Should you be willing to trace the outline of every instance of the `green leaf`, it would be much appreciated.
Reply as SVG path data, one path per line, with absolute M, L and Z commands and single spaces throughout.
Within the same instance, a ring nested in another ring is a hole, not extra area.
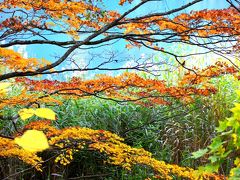
M 234 103 L 235 107 L 229 110 L 232 111 L 234 115 L 233 116 L 234 118 L 239 119 L 240 117 L 240 103 Z
M 221 155 L 221 158 L 225 158 L 233 151 L 231 150 L 230 150 L 226 152 Z
M 217 138 L 214 138 L 212 143 L 208 146 L 211 150 L 211 152 L 213 152 L 219 149 L 223 143 L 220 137 L 215 137 Z
M 230 118 L 226 118 L 227 120 L 227 125 L 230 126 L 234 126 L 237 120 L 235 118 L 231 117 Z
M 192 153 L 192 158 L 195 158 L 196 159 L 201 157 L 207 153 L 208 151 L 207 147 L 206 149 L 200 149 L 197 151 Z
M 212 163 L 216 162 L 220 159 L 219 156 L 213 156 L 215 155 L 211 156 L 208 158 L 211 162 Z
M 204 171 L 210 173 L 214 172 L 218 172 L 218 170 L 220 166 L 219 164 L 208 164 L 208 165 L 204 167 Z
M 219 121 L 219 127 L 216 128 L 217 132 L 222 132 L 228 127 L 227 123 L 229 123 L 225 120 L 226 121 Z
M 229 178 L 229 180 L 236 180 L 240 178 L 240 168 L 236 167 L 238 168 L 232 168 L 231 171 L 232 177 Z

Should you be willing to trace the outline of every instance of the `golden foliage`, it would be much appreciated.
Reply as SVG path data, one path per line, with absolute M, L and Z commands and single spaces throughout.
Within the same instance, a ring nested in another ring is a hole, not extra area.
M 67 82 L 44 80 L 40 81 L 27 79 L 28 78 L 17 78 L 16 81 L 18 83 L 22 83 L 30 91 L 37 91 L 41 92 L 44 91 L 50 94 L 55 94 L 63 96 L 65 98 L 79 98 L 91 96 L 104 97 L 113 99 L 117 100 L 121 100 L 138 101 L 135 103 L 148 105 L 155 104 L 162 104 L 167 105 L 171 102 L 168 102 L 165 97 L 171 97 L 184 100 L 182 101 L 191 101 L 193 95 L 198 95 L 207 96 L 211 94 L 216 92 L 216 89 L 209 83 L 209 79 L 215 77 L 228 73 L 229 74 L 235 74 L 237 71 L 236 67 L 230 66 L 226 63 L 222 62 L 216 62 L 216 64 L 207 67 L 202 69 L 191 71 L 186 72 L 182 79 L 179 81 L 178 86 L 167 86 L 165 81 L 161 80 L 151 79 L 147 79 L 143 78 L 136 74 L 132 73 L 124 73 L 121 75 L 114 77 L 109 76 L 105 75 L 98 76 L 98 79 L 88 80 L 83 80 L 80 78 L 73 77 L 69 82 Z M 148 98 L 148 102 L 144 101 Z M 202 86 L 195 86 L 200 85 Z
M 28 59 L 24 58 L 18 53 L 10 49 L 0 48 L 0 65 L 2 65 L 6 66 L 12 70 L 17 71 L 31 71 L 35 70 L 38 66 L 39 64 L 37 60 L 38 59 L 32 58 Z
M 20 93 L 16 94 L 11 94 L 10 91 L 8 95 L 1 94 L 0 97 L 0 101 L 1 101 L 0 105 L 0 109 L 2 109 L 5 107 L 13 107 L 19 105 L 28 106 L 28 105 L 37 103 L 42 104 L 58 104 L 58 105 L 62 104 L 62 102 L 50 96 L 42 96 L 42 94 L 38 92 L 29 92 L 25 89 L 23 89 Z
M 177 16 L 173 19 L 168 18 L 160 16 L 148 16 L 139 20 L 136 22 L 132 22 L 119 26 L 120 28 L 125 29 L 125 35 L 130 33 L 135 34 L 149 34 L 154 33 L 151 27 L 155 27 L 155 26 L 159 27 L 160 31 L 174 31 L 180 36 L 182 40 L 188 41 L 191 35 L 196 36 L 203 37 L 203 38 L 212 36 L 213 35 L 220 35 L 227 34 L 235 37 L 239 41 L 240 18 L 239 13 L 236 9 L 232 8 L 226 8 L 228 9 L 214 10 L 209 10 L 193 11 L 189 14 L 183 13 Z M 195 26 L 200 23 L 207 24 L 203 26 L 195 27 Z M 239 43 L 236 43 L 236 47 L 239 46 Z M 231 14 L 231 16 L 228 15 Z
M 32 1 L 27 0 L 19 1 L 8 0 L 4 0 L 4 1 L 0 3 L 0 9 L 13 8 L 22 8 L 28 11 L 34 10 L 36 14 L 37 13 L 42 14 L 38 17 L 37 17 L 32 20 L 28 20 L 21 22 L 17 17 L 9 18 L 2 22 L 0 29 L 6 27 L 13 29 L 17 31 L 23 31 L 25 26 L 30 27 L 37 27 L 50 29 L 58 26 L 66 30 L 67 34 L 72 35 L 76 39 L 80 38 L 76 32 L 80 27 L 84 26 L 93 28 L 98 29 L 107 23 L 113 21 L 118 16 L 116 12 L 110 11 L 105 12 L 104 16 L 101 15 L 101 9 L 95 6 L 88 2 L 84 1 L 71 1 L 63 0 L 65 1 L 56 0 L 40 1 L 36 0 Z M 54 23 L 46 22 L 45 19 L 54 19 L 54 21 L 59 23 Z M 99 18 L 94 18 L 95 15 L 91 14 L 99 14 Z M 62 23 L 67 25 L 65 26 L 58 25 Z
M 41 171 L 41 165 L 42 159 L 35 154 L 35 153 L 27 151 L 21 148 L 16 144 L 15 145 L 14 140 L 9 139 L 0 137 L 0 157 L 17 157 L 24 162 L 34 167 L 38 170 Z
M 24 120 L 25 120 L 33 116 L 35 112 L 35 110 L 31 109 L 24 108 L 20 110 L 19 109 L 18 113 L 21 119 Z
M 34 109 L 30 108 L 30 109 L 25 108 L 20 110 L 19 111 L 18 113 L 22 120 L 25 120 L 33 116 L 33 115 L 37 115 L 36 116 L 52 120 L 56 120 L 55 113 L 55 112 L 48 108 L 40 108 Z
M 84 149 L 95 151 L 106 154 L 108 158 L 107 162 L 113 165 L 120 166 L 130 171 L 132 167 L 137 164 L 147 166 L 153 169 L 155 173 L 154 176 L 155 178 L 164 179 L 173 179 L 173 175 L 183 178 L 190 179 L 195 179 L 199 177 L 199 173 L 197 171 L 190 168 L 181 167 L 177 165 L 168 164 L 163 161 L 159 161 L 153 158 L 151 153 L 141 148 L 133 148 L 123 143 L 123 139 L 116 135 L 108 131 L 100 130 L 95 130 L 87 128 L 75 127 L 71 127 L 63 129 L 57 129 L 51 126 L 50 122 L 42 121 L 38 121 L 27 125 L 26 129 L 32 128 L 39 131 L 49 131 L 49 127 L 51 127 L 51 134 L 45 133 L 48 138 L 48 142 L 52 150 L 56 150 L 60 153 L 55 159 L 55 163 L 59 163 L 63 165 L 67 165 L 72 161 L 74 157 L 74 153 L 80 151 Z M 0 138 L 0 147 L 5 147 L 0 149 L 0 156 L 10 157 L 17 156 L 25 162 L 31 165 L 35 165 L 41 161 L 41 158 L 38 158 L 35 153 L 30 153 L 24 149 L 20 149 L 14 142 L 15 141 L 3 138 Z M 204 179 L 222 179 L 225 177 L 218 176 L 211 174 L 203 173 Z M 29 159 L 30 157 L 34 158 L 30 161 Z M 35 166 L 39 171 L 39 166 Z
M 49 29 L 60 28 L 70 35 L 76 40 L 80 38 L 77 31 L 82 27 L 86 27 L 92 29 L 97 30 L 120 17 L 120 13 L 115 11 L 103 10 L 99 7 L 93 5 L 86 1 L 71 1 L 63 0 L 65 1 L 55 0 L 42 1 L 36 0 L 32 1 L 26 0 L 19 1 L 13 0 L 5 0 L 0 3 L 0 9 L 19 8 L 24 9 L 30 13 L 32 9 L 36 13 L 41 14 L 32 19 L 28 19 L 24 20 L 14 16 L 10 18 L 6 18 L 0 25 L 0 29 L 9 28 L 15 31 L 24 31 L 24 27 L 32 28 L 37 27 L 44 29 Z M 125 34 L 143 34 L 148 35 L 155 32 L 153 29 L 159 28 L 160 31 L 171 31 L 176 32 L 179 37 L 183 40 L 188 41 L 191 35 L 205 38 L 214 35 L 218 35 L 227 34 L 235 37 L 239 40 L 240 19 L 237 10 L 230 7 L 230 8 L 218 10 L 209 10 L 193 11 L 189 14 L 183 13 L 172 19 L 162 16 L 155 15 L 143 17 L 138 20 L 131 21 L 131 18 L 124 18 L 122 24 L 117 26 L 117 28 L 122 29 Z M 118 4 L 122 5 L 127 2 L 130 3 L 134 0 L 120 0 Z M 50 19 L 54 21 L 46 21 L 46 19 Z M 196 26 L 199 24 L 204 24 L 201 26 Z
M 213 65 L 207 67 L 201 70 L 198 70 L 194 72 L 196 73 L 188 71 L 184 76 L 182 80 L 179 82 L 179 86 L 189 85 L 194 84 L 201 84 L 201 83 L 206 85 L 208 84 L 210 79 L 214 77 L 217 77 L 224 74 L 234 74 L 238 72 L 238 69 L 232 66 L 229 66 L 226 62 L 222 62 L 218 61 Z
M 49 62 L 43 59 L 41 60 L 39 60 L 35 58 L 25 58 L 19 53 L 15 52 L 15 51 L 10 49 L 0 48 L 0 65 L 1 65 L 10 69 L 16 72 L 19 71 L 23 72 L 30 71 L 34 71 L 39 68 L 43 67 L 45 65 L 49 64 Z
M 16 137 L 14 140 L 14 142 L 20 146 L 25 150 L 31 152 L 39 152 L 49 148 L 48 142 L 46 137 L 44 133 L 42 131 L 34 130 L 28 130 L 20 137 Z

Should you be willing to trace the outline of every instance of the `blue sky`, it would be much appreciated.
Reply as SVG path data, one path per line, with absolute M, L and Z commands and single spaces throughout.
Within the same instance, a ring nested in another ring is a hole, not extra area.
M 144 48 L 134 48 L 130 50 L 126 50 L 125 46 L 126 42 L 122 40 L 112 45 L 107 47 L 99 48 L 93 52 L 103 54 L 104 52 L 107 53 L 107 51 L 114 51 L 119 53 L 119 57 L 116 58 L 118 62 L 124 59 L 125 62 L 123 62 L 116 64 L 111 64 L 110 67 L 116 67 L 122 66 L 132 59 L 137 58 L 135 59 L 141 58 L 146 55 L 146 56 L 150 56 L 153 52 Z M 32 46 L 27 46 L 20 48 L 20 52 L 24 52 L 29 57 L 45 58 L 50 61 L 54 61 L 55 57 L 63 54 L 65 50 L 56 46 L 44 45 L 30 45 Z M 165 0 L 160 3 L 152 2 L 148 4 L 147 8 L 140 8 L 139 10 L 135 11 L 133 15 L 135 16 L 148 13 L 148 12 L 161 11 L 165 11 L 182 6 L 182 5 L 192 1 L 190 0 Z M 224 0 L 205 0 L 189 8 L 182 11 L 186 13 L 192 10 L 211 9 L 219 9 L 226 8 L 230 5 Z M 130 8 L 135 4 L 139 3 L 142 0 L 134 0 L 131 5 L 124 6 L 122 7 L 117 4 L 118 0 L 114 4 L 112 0 L 104 0 L 106 9 L 116 10 L 120 12 L 125 11 Z M 89 56 L 88 53 L 91 51 L 85 50 L 77 50 L 75 53 L 75 58 L 78 59 L 81 66 L 84 66 L 85 61 L 87 60 Z M 66 37 L 58 36 L 53 36 L 52 38 L 57 40 L 61 39 L 62 40 L 66 39 Z M 57 68 L 58 69 L 68 68 L 69 64 L 65 63 Z M 95 66 L 99 62 L 96 57 L 96 59 L 92 65 Z M 91 73 L 91 72 L 86 75 L 92 77 L 96 73 L 100 72 Z M 102 73 L 108 73 L 107 71 Z M 14 48 L 18 49 L 19 47 Z M 173 14 L 176 15 L 178 14 Z

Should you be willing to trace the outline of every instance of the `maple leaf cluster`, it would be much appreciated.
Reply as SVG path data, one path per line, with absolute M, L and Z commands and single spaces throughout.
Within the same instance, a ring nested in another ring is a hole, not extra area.
M 167 86 L 164 80 L 149 79 L 145 79 L 134 73 L 124 73 L 121 75 L 115 77 L 104 75 L 99 76 L 97 79 L 89 80 L 84 80 L 74 77 L 67 82 L 63 82 L 55 80 L 34 80 L 26 78 L 17 78 L 15 82 L 20 83 L 26 87 L 28 91 L 36 92 L 40 92 L 44 91 L 46 94 L 59 95 L 68 98 L 81 98 L 94 96 L 100 98 L 118 101 L 135 101 L 140 104 L 144 104 L 144 100 L 148 99 L 148 103 L 155 104 L 162 104 L 167 105 L 171 103 L 167 99 L 171 97 L 183 100 L 191 100 L 193 95 L 198 95 L 207 96 L 213 93 L 216 93 L 216 89 L 209 82 L 211 78 L 219 76 L 223 74 L 235 74 L 239 71 L 234 67 L 229 65 L 226 63 L 218 62 L 214 65 L 208 66 L 207 68 L 200 70 L 196 70 L 195 72 L 189 71 L 183 76 L 182 80 L 179 81 L 178 86 Z M 194 85 L 202 85 L 202 88 L 198 86 Z

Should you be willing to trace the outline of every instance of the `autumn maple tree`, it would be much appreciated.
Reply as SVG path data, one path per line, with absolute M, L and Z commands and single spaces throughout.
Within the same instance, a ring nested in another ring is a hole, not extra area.
M 0 22 L 0 82 L 0 109 L 3 113 L 6 108 L 17 108 L 16 115 L 9 117 L 4 114 L 0 117 L 3 121 L 7 120 L 13 124 L 15 131 L 12 135 L 1 133 L 0 138 L 0 157 L 16 157 L 40 171 L 43 161 L 37 152 L 56 150 L 55 162 L 67 166 L 73 159 L 73 154 L 84 149 L 105 153 L 108 157 L 107 162 L 130 170 L 134 164 L 142 164 L 148 166 L 154 170 L 154 178 L 170 179 L 174 176 L 193 179 L 200 175 L 197 170 L 167 164 L 152 157 L 150 153 L 142 149 L 133 148 L 123 143 L 123 139 L 116 135 L 107 131 L 76 127 L 71 127 L 63 129 L 59 129 L 51 125 L 51 120 L 56 120 L 56 115 L 49 106 L 61 105 L 66 99 L 73 99 L 93 97 L 120 102 L 133 102 L 144 106 L 163 105 L 171 105 L 171 99 L 177 99 L 185 103 L 193 101 L 193 96 L 207 96 L 216 92 L 216 88 L 209 83 L 209 79 L 226 73 L 233 74 L 238 78 L 238 65 L 230 59 L 236 58 L 240 50 L 240 15 L 238 1 L 226 1 L 230 6 L 225 9 L 205 10 L 187 12 L 185 10 L 204 0 L 193 0 L 178 7 L 163 11 L 159 9 L 152 11 L 140 11 L 152 5 L 162 6 L 163 1 L 159 0 L 122 0 L 118 2 L 111 2 L 118 6 L 120 10 L 110 10 L 108 2 L 97 0 L 92 1 L 47 0 L 3 0 L 0 4 L 1 17 Z M 168 86 L 164 80 L 158 79 L 143 78 L 138 72 L 152 73 L 152 68 L 167 63 L 167 59 L 160 63 L 152 61 L 135 58 L 134 63 L 128 66 L 123 65 L 129 57 L 117 56 L 117 53 L 107 53 L 101 48 L 110 46 L 119 41 L 129 54 L 134 48 L 142 49 L 157 53 L 162 53 L 174 58 L 177 68 L 181 67 L 186 72 L 176 85 Z M 225 62 L 217 62 L 207 67 L 201 68 L 190 66 L 181 60 L 187 57 L 194 59 L 195 55 L 213 53 L 225 58 Z M 61 79 L 51 80 L 46 79 L 47 75 L 55 76 L 57 74 L 80 72 L 97 72 L 104 72 L 92 79 L 88 78 L 73 77 L 65 82 Z M 200 53 L 183 52 L 185 54 L 176 54 L 167 47 L 169 43 L 180 43 L 197 47 L 201 49 Z M 49 55 L 43 58 L 35 57 L 26 57 L 21 53 L 16 51 L 16 47 L 22 47 L 40 49 Z M 17 122 L 25 120 L 34 116 L 45 119 L 33 121 L 23 127 L 19 126 Z M 78 64 L 78 59 L 84 51 L 89 52 L 86 65 Z M 219 179 L 224 178 L 223 176 L 203 172 L 201 177 Z M 118 75 L 114 77 L 103 73 L 120 71 Z M 18 88 L 18 92 L 14 94 L 11 88 Z M 52 49 L 56 50 L 57 55 L 53 55 Z M 41 143 L 35 143 L 36 136 Z M 95 48 L 101 52 L 94 53 Z

